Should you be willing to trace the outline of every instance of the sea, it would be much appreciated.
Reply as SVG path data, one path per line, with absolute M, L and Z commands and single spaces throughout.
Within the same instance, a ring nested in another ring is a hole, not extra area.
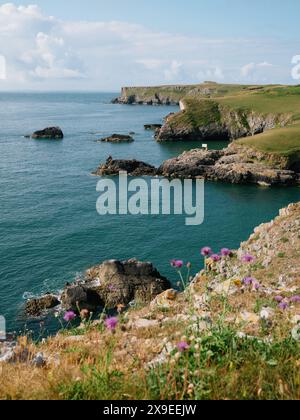
M 7 330 L 13 332 L 35 331 L 43 326 L 53 333 L 60 325 L 50 317 L 45 320 L 27 320 L 23 314 L 23 306 L 26 299 L 61 290 L 66 282 L 71 282 L 88 268 L 105 260 L 137 258 L 142 261 L 149 261 L 176 286 L 179 278 L 169 262 L 174 258 L 192 263 L 192 270 L 195 274 L 204 264 L 199 250 L 204 246 L 211 246 L 217 253 L 222 247 L 238 248 L 241 242 L 247 239 L 256 226 L 275 217 L 280 209 L 292 202 L 299 201 L 300 188 L 265 188 L 252 185 L 232 185 L 205 181 L 204 222 L 198 226 L 186 226 L 184 215 L 112 215 L 100 216 L 95 208 L 99 193 L 96 189 L 99 178 L 90 174 L 109 157 L 124 159 L 137 159 L 158 166 L 165 160 L 178 155 L 186 150 L 199 147 L 202 143 L 157 143 L 154 139 L 153 132 L 144 130 L 144 124 L 161 123 L 167 114 L 178 111 L 178 107 L 162 106 L 115 105 L 110 103 L 119 93 L 53 93 L 0 93 L 0 315 L 5 316 Z M 28 139 L 23 136 L 48 126 L 60 126 L 65 135 L 62 141 Z M 134 132 L 135 142 L 126 144 L 98 143 L 98 139 L 115 133 L 124 134 Z M 216 141 L 209 144 L 209 148 L 221 148 L 227 145 Z

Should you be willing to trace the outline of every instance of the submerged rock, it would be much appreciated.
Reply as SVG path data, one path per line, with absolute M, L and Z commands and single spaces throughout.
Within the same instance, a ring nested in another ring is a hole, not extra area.
M 148 164 L 141 161 L 134 160 L 115 160 L 111 157 L 109 157 L 104 165 L 102 165 L 92 174 L 97 176 L 110 175 L 117 175 L 121 172 L 127 172 L 131 176 L 156 175 L 157 170 L 153 166 Z
M 113 135 L 103 138 L 97 141 L 100 142 L 119 143 L 127 143 L 134 142 L 133 136 L 129 135 L 113 134 Z
M 65 136 L 64 135 L 62 131 L 59 127 L 49 127 L 42 130 L 34 132 L 31 136 L 32 139 L 61 139 Z
M 59 305 L 60 303 L 57 297 L 53 295 L 49 294 L 39 298 L 28 300 L 25 305 L 25 313 L 29 316 L 40 316 L 44 311 L 52 309 Z

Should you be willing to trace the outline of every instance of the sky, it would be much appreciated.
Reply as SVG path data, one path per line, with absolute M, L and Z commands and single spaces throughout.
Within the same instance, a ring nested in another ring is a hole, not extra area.
M 277 83 L 300 84 L 300 32 L 299 28 L 300 0 L 183 0 L 74 0 L 70 1 L 52 0 L 21 1 L 20 3 L 0 3 L 0 90 L 38 90 L 119 91 L 121 86 L 193 83 L 200 83 L 207 80 L 225 83 Z

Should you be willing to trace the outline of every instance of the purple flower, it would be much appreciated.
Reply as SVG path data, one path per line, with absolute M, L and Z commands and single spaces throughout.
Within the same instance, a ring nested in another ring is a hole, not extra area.
M 288 303 L 283 301 L 278 305 L 279 308 L 283 310 L 287 310 L 289 307 Z
M 212 256 L 211 254 L 211 259 L 215 262 L 219 262 L 221 259 L 221 257 L 217 254 L 213 254 Z
M 244 254 L 246 255 L 243 255 L 241 259 L 242 261 L 242 262 L 250 264 L 251 263 L 256 259 L 251 255 L 249 254 Z
M 182 353 L 189 349 L 189 346 L 187 342 L 179 342 L 177 345 L 178 350 Z
M 67 311 L 69 312 L 66 312 L 63 319 L 67 322 L 70 322 L 76 318 L 76 314 L 72 311 Z
M 295 295 L 297 296 L 294 296 L 290 298 L 290 302 L 295 303 L 299 303 L 300 301 L 300 296 L 299 295 Z
M 116 327 L 117 326 L 119 321 L 118 322 L 118 318 L 114 317 L 110 317 L 105 320 L 105 325 L 107 329 L 111 331 L 115 331 Z
M 221 255 L 225 257 L 230 256 L 231 252 L 232 251 L 227 248 L 223 248 L 221 251 Z
M 254 281 L 253 284 L 253 289 L 256 290 L 260 289 L 261 286 L 259 282 L 258 281 Z
M 182 268 L 184 264 L 182 260 L 172 260 L 171 262 L 171 266 L 175 268 L 179 268 L 178 269 Z
M 277 296 L 274 298 L 276 302 L 280 302 L 279 303 L 283 301 L 285 299 L 281 296 Z
M 243 284 L 247 286 L 254 284 L 256 281 L 257 283 L 256 279 L 255 279 L 251 277 L 247 277 L 243 279 Z
M 211 255 L 212 253 L 212 249 L 209 247 L 204 247 L 203 249 L 202 247 L 201 254 L 202 256 L 207 257 Z

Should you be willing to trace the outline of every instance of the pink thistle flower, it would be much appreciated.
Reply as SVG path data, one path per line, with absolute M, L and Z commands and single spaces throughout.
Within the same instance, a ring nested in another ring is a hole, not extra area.
M 202 256 L 207 257 L 211 255 L 212 253 L 212 249 L 209 247 L 205 247 L 201 249 L 201 254 Z
M 242 261 L 243 262 L 249 264 L 253 262 L 254 262 L 255 258 L 253 256 L 249 254 L 244 254 L 246 255 L 243 255 L 241 259 Z
M 226 257 L 230 256 L 231 252 L 232 251 L 227 248 L 223 248 L 221 251 L 221 255 L 225 257 Z
M 221 259 L 220 255 L 216 254 L 212 254 L 214 255 L 211 255 L 211 259 L 215 262 L 219 262 Z
M 171 262 L 171 266 L 175 268 L 180 269 L 182 268 L 184 264 L 182 260 L 172 260 Z
M 283 301 L 277 306 L 282 310 L 287 310 L 289 307 L 288 303 Z
M 243 284 L 247 286 L 253 285 L 253 286 L 257 285 L 259 286 L 258 289 L 260 286 L 258 282 L 255 278 L 251 277 L 247 277 L 243 279 Z
M 65 314 L 63 319 L 67 322 L 70 322 L 76 318 L 76 314 L 72 311 L 67 311 Z
M 285 299 L 281 296 L 276 296 L 274 299 L 275 301 L 280 303 L 281 302 Z
M 190 347 L 187 342 L 179 342 L 177 345 L 177 347 L 179 351 L 180 352 L 182 353 L 188 350 Z
M 105 325 L 107 329 L 113 332 L 116 328 L 118 324 L 118 318 L 114 317 L 110 317 L 105 320 Z
M 294 296 L 290 298 L 290 302 L 295 303 L 299 303 L 300 301 L 300 296 L 299 295 L 295 295 L 297 296 Z

